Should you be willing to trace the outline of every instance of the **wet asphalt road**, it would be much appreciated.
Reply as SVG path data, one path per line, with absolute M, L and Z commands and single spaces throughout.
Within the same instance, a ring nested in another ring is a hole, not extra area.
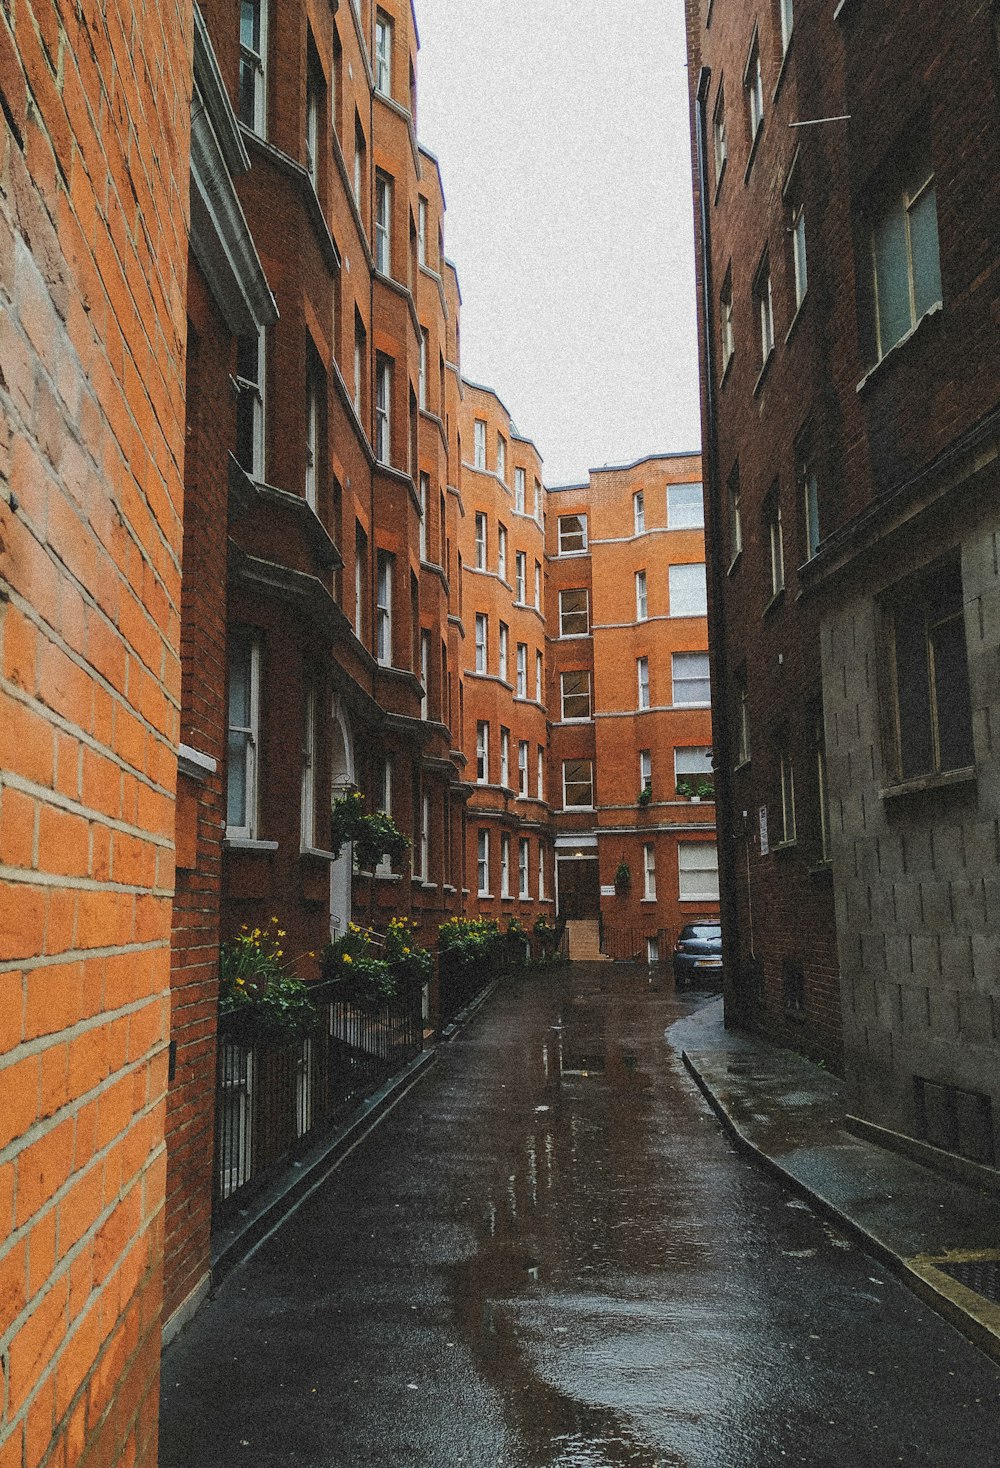
M 1000 1372 L 863 1253 L 731 1148 L 663 1034 L 698 1002 L 650 992 L 645 977 L 607 964 L 525 979 L 499 991 L 385 1122 L 209 1302 L 164 1358 L 160 1468 L 458 1468 L 774 1468 L 791 1463 L 818 1468 L 995 1468 L 1000 1461 Z

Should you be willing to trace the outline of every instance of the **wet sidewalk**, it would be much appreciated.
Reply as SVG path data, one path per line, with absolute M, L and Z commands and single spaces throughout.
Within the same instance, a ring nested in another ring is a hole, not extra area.
M 721 999 L 675 1025 L 668 1036 L 728 1131 L 742 1148 L 749 1149 L 892 1268 L 910 1288 L 1000 1363 L 1000 1196 L 977 1188 L 850 1131 L 843 1083 L 798 1055 L 748 1036 L 725 1031 Z

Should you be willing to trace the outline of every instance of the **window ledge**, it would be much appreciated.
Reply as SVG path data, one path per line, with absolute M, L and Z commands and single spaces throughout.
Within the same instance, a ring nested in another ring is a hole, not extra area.
M 726 384 L 730 374 L 735 356 L 735 348 L 730 354 L 723 368 L 719 381 L 720 391 Z
M 493 900 L 493 893 L 482 891 L 478 891 L 476 895 L 481 899 Z M 465 895 L 470 895 L 467 891 L 462 894 Z
M 775 843 L 772 849 L 776 854 L 792 851 L 797 847 L 797 837 L 792 838 Z
M 784 81 L 788 68 L 789 59 L 794 45 L 795 33 L 794 28 L 789 36 L 787 45 L 783 54 L 778 75 L 772 95 L 772 105 L 777 102 L 780 93 L 783 87 Z
M 742 546 L 733 557 L 727 569 L 727 576 L 733 576 L 740 565 L 743 555 Z
M 833 18 L 836 22 L 841 19 L 843 13 L 847 11 L 851 6 L 853 0 L 839 0 L 833 14 Z
M 800 320 L 803 314 L 809 296 L 807 287 L 796 309 L 784 338 L 785 344 L 787 345 L 796 331 Z
M 856 394 L 863 395 L 872 383 L 882 372 L 886 365 L 894 361 L 897 353 L 901 351 L 921 333 L 926 324 L 943 312 L 943 302 L 938 302 L 924 313 L 909 331 L 895 343 L 887 351 L 871 368 L 856 386 Z
M 734 765 L 733 770 L 734 773 L 738 773 L 746 770 L 751 767 L 751 757 L 748 757 L 739 761 Z
M 926 791 L 942 789 L 974 783 L 977 777 L 977 769 L 973 766 L 920 776 L 882 788 L 879 796 L 884 802 Z
M 720 196 L 728 165 L 728 154 L 723 163 L 717 179 L 713 202 L 715 206 L 718 206 Z
M 762 118 L 756 129 L 750 150 L 744 176 L 744 185 L 746 185 L 749 181 L 759 144 L 764 131 L 764 121 Z
M 680 905 L 689 904 L 703 904 L 707 903 L 718 904 L 720 900 L 719 893 L 707 893 L 705 894 L 695 894 L 684 897 L 678 898 Z
M 643 897 L 640 901 L 640 905 L 656 905 L 658 899 L 655 897 Z
M 753 396 L 757 396 L 761 390 L 769 372 L 770 366 L 775 354 L 775 348 L 772 344 L 763 363 L 753 388 Z
M 458 889 L 454 886 L 449 884 L 444 884 L 442 888 L 442 893 L 449 895 L 455 895 Z
M 209 777 L 216 774 L 218 769 L 218 763 L 216 759 L 182 742 L 178 749 L 178 769 L 179 773 L 197 781 L 204 781 Z
M 227 849 L 243 851 L 250 853 L 267 854 L 277 851 L 280 847 L 278 842 L 238 836 L 225 836 L 224 845 Z
M 824 859 L 809 868 L 808 873 L 809 878 L 816 881 L 831 880 L 833 872 L 832 860 L 828 859 Z
M 331 852 L 323 849 L 310 846 L 302 846 L 299 853 L 301 858 L 310 859 L 332 863 L 339 859 Z
M 762 619 L 766 618 L 784 602 L 786 587 L 782 587 L 774 593 L 764 608 L 762 614 Z

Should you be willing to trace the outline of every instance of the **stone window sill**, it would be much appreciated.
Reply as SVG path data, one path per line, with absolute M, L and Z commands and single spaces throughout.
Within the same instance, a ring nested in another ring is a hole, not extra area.
M 275 841 L 269 841 L 237 836 L 226 836 L 224 844 L 227 849 L 240 851 L 252 854 L 270 854 L 278 850 L 279 843 Z
M 963 768 L 920 776 L 885 787 L 880 792 L 880 797 L 884 802 L 927 791 L 938 790 L 964 786 L 975 782 L 977 777 L 976 767 L 963 767 Z
M 871 385 L 896 358 L 897 354 L 906 348 L 909 343 L 922 334 L 928 323 L 943 312 L 943 303 L 938 302 L 927 310 L 907 333 L 891 346 L 878 361 L 874 364 L 857 385 L 856 390 L 857 395 L 863 395 Z

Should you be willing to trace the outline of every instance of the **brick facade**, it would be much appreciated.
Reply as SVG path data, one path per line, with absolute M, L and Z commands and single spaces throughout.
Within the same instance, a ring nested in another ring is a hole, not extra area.
M 0 548 L 0 1460 L 4 1465 L 152 1463 L 155 1456 L 165 1159 L 163 1143 L 176 758 L 180 693 L 180 592 L 191 18 L 185 5 L 58 6 L 36 0 L 0 14 Z M 142 90 L 126 82 L 142 69 Z
M 995 684 L 987 673 L 995 594 L 997 394 L 997 95 L 996 8 L 973 0 L 948 9 L 912 0 L 888 18 L 878 7 L 797 2 L 790 32 L 779 5 L 716 7 L 690 0 L 687 6 L 696 170 L 703 383 L 717 736 L 724 763 L 720 805 L 727 940 L 743 956 L 728 997 L 734 1016 L 846 1067 L 857 1109 L 869 1119 L 982 1161 L 996 1155 L 996 968 L 988 958 L 996 866 Z M 954 588 L 965 636 L 934 653 L 928 599 Z M 899 681 L 918 653 L 900 653 L 901 627 L 923 626 L 925 668 L 910 685 Z M 794 776 L 795 839 L 781 843 L 782 757 Z M 785 552 L 784 589 L 772 584 L 772 526 L 780 504 Z M 744 689 L 749 713 L 750 759 L 740 758 L 739 706 Z M 769 285 L 773 350 L 762 352 L 762 302 Z M 763 117 L 755 137 L 750 130 L 759 55 Z M 971 741 L 959 756 L 946 743 L 962 744 L 963 706 L 971 710 Z M 733 541 L 732 493 L 738 491 L 743 547 Z M 770 854 L 760 851 L 760 811 L 767 808 Z M 924 729 L 927 751 L 902 756 Z M 731 361 L 725 321 L 732 301 Z

